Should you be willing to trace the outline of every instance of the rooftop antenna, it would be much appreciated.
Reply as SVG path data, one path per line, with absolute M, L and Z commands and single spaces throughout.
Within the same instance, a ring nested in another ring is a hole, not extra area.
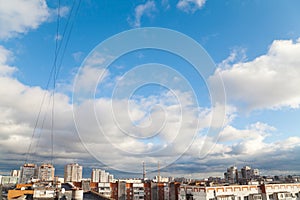
M 146 173 L 145 162 L 143 160 L 143 181 L 145 181 L 146 177 Z
M 158 183 L 160 183 L 160 164 L 158 160 Z

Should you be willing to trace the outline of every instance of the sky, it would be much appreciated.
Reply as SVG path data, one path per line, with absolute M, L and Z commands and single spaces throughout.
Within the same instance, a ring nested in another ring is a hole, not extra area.
M 259 169 L 263 175 L 299 174 L 300 154 L 300 87 L 300 2 L 296 0 L 285 1 L 235 0 L 156 0 L 117 1 L 113 0 L 60 1 L 32 0 L 0 0 L 0 174 L 6 174 L 12 169 L 17 169 L 25 162 L 45 163 L 52 162 L 56 167 L 56 175 L 62 175 L 64 164 L 76 162 L 84 166 L 84 176 L 89 176 L 91 168 L 102 168 L 120 177 L 130 176 L 142 177 L 142 162 L 146 164 L 148 177 L 157 175 L 158 164 L 162 175 L 166 176 L 203 178 L 211 176 L 222 176 L 228 167 L 235 165 L 239 167 L 246 165 Z

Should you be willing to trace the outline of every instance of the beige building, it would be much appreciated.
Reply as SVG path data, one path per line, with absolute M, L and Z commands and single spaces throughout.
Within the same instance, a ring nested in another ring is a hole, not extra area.
M 52 164 L 41 164 L 43 165 L 39 166 L 38 171 L 38 179 L 40 179 L 42 181 L 53 181 L 54 179 L 54 177 L 55 169 Z

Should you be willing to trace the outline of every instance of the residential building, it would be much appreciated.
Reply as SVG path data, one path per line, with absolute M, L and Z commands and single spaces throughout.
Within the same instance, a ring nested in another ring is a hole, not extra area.
M 99 182 L 108 182 L 108 176 L 107 172 L 104 171 L 106 170 L 101 170 L 99 176 Z
M 169 185 L 169 199 L 172 200 L 178 200 L 178 194 L 180 193 L 178 193 L 180 185 L 180 183 L 178 182 L 171 182 Z
M 255 179 L 259 177 L 259 170 L 257 169 L 252 169 L 252 168 L 248 166 L 244 166 L 241 170 L 241 176 L 239 176 L 239 182 L 243 184 L 247 184 L 250 181 Z
M 2 183 L 2 185 L 17 184 L 18 182 L 19 177 L 15 176 L 0 176 L 0 186 Z
M 64 180 L 65 184 L 67 182 L 80 182 L 82 179 L 82 166 L 80 166 L 80 165 L 76 163 L 71 163 L 73 164 L 69 164 L 65 166 L 64 171 Z
M 108 182 L 113 182 L 114 181 L 114 177 L 113 174 L 109 174 L 108 177 Z
M 131 199 L 135 200 L 139 200 L 144 199 L 144 194 L 145 196 L 144 189 L 144 183 L 132 183 L 132 192 L 133 198 Z
M 91 178 L 91 182 L 101 182 L 99 180 L 101 179 L 99 178 L 101 169 L 92 169 Z
M 98 193 L 106 197 L 111 197 L 112 189 L 112 188 L 109 182 L 104 182 L 106 183 L 102 182 L 99 182 L 98 185 Z
M 39 166 L 38 171 L 38 179 L 40 179 L 42 181 L 53 181 L 54 179 L 54 177 L 55 169 L 52 164 L 41 164 L 43 165 Z
M 38 169 L 36 165 L 31 163 L 25 163 L 24 165 L 20 167 L 20 176 L 19 183 L 26 183 L 32 180 L 32 179 L 36 179 L 37 177 L 37 175 Z
M 104 170 L 98 169 L 92 169 L 91 177 L 91 181 L 94 182 L 102 182 L 104 183 L 113 182 L 114 178 L 115 177 L 111 174 L 110 174 Z
M 11 170 L 11 174 L 10 172 L 11 176 L 15 177 L 19 177 L 20 175 L 20 170 Z
M 187 200 L 191 199 L 196 200 L 295 200 L 299 199 L 300 195 L 300 184 L 264 184 L 260 185 L 242 185 L 222 186 L 210 187 L 200 186 L 196 186 L 184 185 L 179 187 L 179 191 L 178 200 Z
M 228 171 L 224 173 L 225 180 L 229 183 L 232 184 L 238 183 L 238 170 L 236 166 L 232 166 L 226 170 Z

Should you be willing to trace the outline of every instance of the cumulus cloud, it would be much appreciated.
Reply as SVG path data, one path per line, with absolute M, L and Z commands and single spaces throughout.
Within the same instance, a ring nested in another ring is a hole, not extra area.
M 141 4 L 136 7 L 135 10 L 134 17 L 134 21 L 130 24 L 134 27 L 140 27 L 141 25 L 141 20 L 144 15 L 151 17 L 152 16 L 156 9 L 156 5 L 154 1 L 150 0 L 145 3 L 146 4 Z
M 206 1 L 207 0 L 179 0 L 179 2 L 177 4 L 177 8 L 185 12 L 189 13 L 193 13 L 198 10 L 202 8 L 204 5 Z
M 154 96 L 142 97 L 132 100 L 99 98 L 92 102 L 88 101 L 84 102 L 80 105 L 75 107 L 75 116 L 77 129 L 84 143 L 89 151 L 95 155 L 97 159 L 114 168 L 131 171 L 135 171 L 142 159 L 147 162 L 150 171 L 156 169 L 156 162 L 161 159 L 161 166 L 165 166 L 173 162 L 186 151 L 199 131 L 197 109 L 190 107 L 189 102 L 183 103 L 183 101 L 179 102 L 169 99 L 174 98 L 173 94 L 166 93 Z M 184 100 L 189 94 L 178 92 Z M 109 153 L 103 149 L 110 149 Z M 205 124 L 204 128 L 210 125 Z M 155 167 L 150 168 L 151 164 Z M 103 152 L 100 154 L 95 152 Z
M 216 175 L 220 176 L 220 172 L 224 172 L 226 168 L 234 164 L 240 167 L 247 165 L 254 167 L 260 168 L 263 173 L 268 172 L 268 174 L 278 174 L 283 173 L 284 169 L 286 174 L 291 174 L 292 172 L 299 173 L 299 171 L 294 167 L 300 164 L 299 160 L 300 146 L 300 138 L 296 136 L 288 137 L 284 139 L 277 139 L 272 136 L 277 132 L 276 128 L 267 124 L 261 122 L 257 122 L 244 128 L 238 129 L 230 125 L 228 125 L 221 131 L 219 140 L 217 142 L 211 137 L 198 137 L 193 144 L 180 161 L 179 161 L 174 164 L 175 168 L 179 163 L 181 167 L 185 167 L 184 163 L 187 162 L 191 164 L 191 168 L 202 165 L 201 172 L 205 178 L 210 175 Z M 200 147 L 203 146 L 204 142 L 213 147 L 209 149 L 209 153 L 200 159 L 195 159 Z M 186 173 L 190 172 L 197 176 L 196 170 L 187 170 Z
M 8 1 L 2 0 L 0 2 L 1 5 L 0 10 L 0 39 L 5 39 L 13 37 L 21 33 L 25 33 L 32 29 L 36 29 L 39 25 L 46 21 L 50 15 L 47 5 L 45 0 L 38 1 L 34 0 L 24 1 L 12 0 Z
M 4 47 L 0 45 L 0 76 L 6 76 L 11 75 L 18 70 L 14 67 L 7 65 L 7 61 L 8 63 L 9 59 L 13 59 L 12 56 L 12 52 L 8 50 Z
M 271 44 L 267 53 L 258 57 L 251 61 L 246 62 L 242 60 L 242 61 L 232 64 L 228 67 L 228 62 L 223 62 L 227 65 L 224 68 L 220 67 L 217 72 L 221 75 L 224 83 L 228 100 L 241 108 L 246 108 L 247 110 L 260 109 L 279 109 L 283 107 L 299 108 L 300 102 L 300 95 L 299 91 L 300 79 L 299 80 L 300 72 L 300 57 L 298 56 L 300 53 L 300 38 L 296 41 L 288 40 L 276 40 Z M 210 78 L 210 83 L 214 85 L 215 78 L 214 76 Z M 215 87 L 216 91 L 222 88 Z M 232 55 L 229 58 L 230 61 Z
M 245 157 L 245 158 L 253 156 L 261 159 L 267 155 L 283 155 L 289 151 L 293 152 L 296 148 L 300 146 L 300 137 L 289 137 L 282 140 L 270 139 L 276 131 L 276 128 L 265 123 L 257 122 L 258 123 L 252 124 L 244 129 L 238 129 L 231 126 L 230 125 L 224 128 L 220 135 L 219 143 L 223 144 L 231 148 L 231 151 L 226 153 L 239 157 Z M 256 160 L 259 162 L 261 160 Z
M 30 143 L 32 142 L 32 147 L 31 152 L 35 152 L 38 159 L 47 155 L 49 159 L 51 147 L 49 143 L 51 130 L 51 117 L 50 113 L 51 103 L 50 99 L 51 91 L 46 91 L 39 87 L 33 87 L 25 85 L 19 81 L 13 76 L 17 68 L 5 63 L 13 57 L 12 53 L 3 47 L 0 47 L 0 85 L 5 86 L 6 87 L 0 87 L 0 93 L 1 97 L 0 102 L 0 108 L 1 112 L 0 121 L 0 147 L 1 157 L 0 162 L 5 164 L 7 159 L 19 157 L 16 162 L 25 160 L 25 155 L 21 158 L 17 155 L 24 155 L 27 151 Z M 55 96 L 55 130 L 54 128 L 55 136 L 57 157 L 70 157 L 71 154 L 65 153 L 69 151 L 78 152 L 79 148 L 83 149 L 78 138 L 74 137 L 75 130 L 72 115 L 72 109 L 69 97 L 63 94 L 57 93 Z M 46 99 L 41 111 L 41 116 L 33 140 L 31 138 L 34 128 L 38 111 L 44 95 L 45 95 Z M 61 142 L 67 140 L 72 140 L 72 142 L 67 144 Z
M 191 107 L 193 103 L 188 92 L 174 91 L 145 97 L 141 96 L 130 99 L 111 99 L 103 97 L 95 98 L 94 101 L 87 100 L 74 105 L 75 114 L 80 124 L 74 124 L 72 105 L 68 96 L 61 93 L 55 93 L 54 122 L 54 154 L 55 163 L 76 159 L 88 160 L 91 156 L 83 149 L 83 145 L 94 150 L 89 152 L 102 156 L 97 162 L 108 161 L 109 166 L 132 171 L 138 169 L 138 164 L 144 159 L 155 170 L 158 158 L 164 160 L 161 165 L 170 164 L 188 148 L 199 128 L 198 123 L 199 109 Z M 0 84 L 7 87 L 0 87 L 0 108 L 1 112 L 0 121 L 0 150 L 1 156 L 0 163 L 6 163 L 8 159 L 13 158 L 24 161 L 29 144 L 32 143 L 30 151 L 35 158 L 31 157 L 37 161 L 49 161 L 51 154 L 51 146 L 50 142 L 52 126 L 51 127 L 52 91 L 46 91 L 39 87 L 28 86 L 17 80 L 13 73 L 16 68 L 6 64 L 9 59 L 13 57 L 12 53 L 3 47 L 0 47 Z M 101 58 L 88 60 L 79 78 L 82 84 L 82 88 L 90 88 L 89 80 L 97 81 L 99 73 L 96 67 L 106 62 Z M 42 98 L 46 95 L 41 114 L 34 138 L 31 139 Z M 77 136 L 75 125 L 79 128 L 81 139 Z M 202 124 L 200 128 L 204 128 L 210 124 Z M 204 117 L 206 111 L 202 109 Z

